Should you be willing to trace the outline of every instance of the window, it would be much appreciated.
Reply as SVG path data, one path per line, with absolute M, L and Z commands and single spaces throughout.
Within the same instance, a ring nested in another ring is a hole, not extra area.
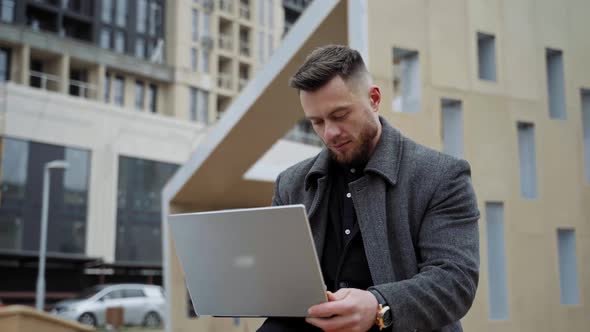
M 485 207 L 488 263 L 488 280 L 489 288 L 488 292 L 489 300 L 489 318 L 493 320 L 507 320 L 509 315 L 508 308 L 508 299 L 505 246 L 504 235 L 504 210 L 503 203 L 486 203 Z
M 393 48 L 393 103 L 392 107 L 394 112 L 405 112 L 409 113 L 421 111 L 421 90 L 420 73 L 419 54 L 417 51 L 399 48 Z
M 196 72 L 198 61 L 197 62 L 198 57 L 198 52 L 196 48 L 191 48 L 190 56 L 191 64 L 191 69 Z
M 15 0 L 0 0 L 1 2 L 0 7 L 1 15 L 0 17 L 1 21 L 6 22 L 13 22 L 14 20 L 14 16 Z
M 114 102 L 115 104 L 120 106 L 124 106 L 124 99 L 125 89 L 124 78 L 121 76 L 116 76 L 114 80 Z
M 110 29 L 106 28 L 104 28 L 101 30 L 100 39 L 100 47 L 107 49 L 109 49 L 111 46 L 111 33 Z
M 209 66 L 210 68 L 209 61 L 209 51 L 205 49 L 202 49 L 201 66 L 201 71 L 204 73 L 209 73 Z
M 561 304 L 566 305 L 574 305 L 579 304 L 579 295 L 577 269 L 576 247 L 575 230 L 571 229 L 557 229 L 558 243 L 559 268 L 560 276 L 560 295 Z
M 202 20 L 203 22 L 202 26 L 202 30 L 201 32 L 203 37 L 209 37 L 210 35 L 210 14 L 206 12 L 204 12 L 202 16 Z
M 463 158 L 463 120 L 462 103 L 460 100 L 446 99 L 441 100 L 442 116 L 442 130 L 443 152 L 458 158 Z
M 265 15 L 265 0 L 259 0 L 257 1 L 258 13 L 258 22 L 260 27 L 264 27 Z
M 108 73 L 105 75 L 104 88 L 104 101 L 108 103 L 110 102 L 111 97 L 111 78 L 109 74 Z
M 146 296 L 142 290 L 138 289 L 124 289 L 123 292 L 123 297 L 126 298 L 133 298 L 144 297 Z
M 551 119 L 566 120 L 566 115 L 565 87 L 564 74 L 563 56 L 561 50 L 551 49 L 546 49 L 547 82 L 548 94 L 549 113 Z
M 125 27 L 125 23 L 127 18 L 127 1 L 129 0 L 115 0 L 117 1 L 116 14 L 116 24 L 120 27 Z
M 581 92 L 582 117 L 583 135 L 583 143 L 584 159 L 585 163 L 584 167 L 585 171 L 586 183 L 590 185 L 590 90 L 582 89 Z
M 150 84 L 148 88 L 148 108 L 151 113 L 157 113 L 157 86 L 153 84 Z
M 161 238 L 161 191 L 164 185 L 174 173 L 178 167 L 177 165 L 129 157 L 119 156 L 118 168 L 117 215 L 115 260 L 120 261 L 126 261 L 147 262 L 160 264 L 162 259 Z M 151 243 L 147 247 L 145 243 Z
M 495 37 L 494 35 L 477 32 L 478 59 L 479 77 L 481 80 L 496 81 L 496 54 Z
M 521 195 L 525 198 L 532 199 L 537 197 L 536 161 L 535 141 L 534 134 L 534 125 L 531 123 L 526 123 L 520 122 L 517 124 L 518 134 L 518 146 L 519 150 L 520 172 Z
M 147 0 L 137 0 L 137 24 L 136 28 L 138 32 L 143 33 L 147 32 L 146 31 L 147 11 Z
M 144 84 L 142 81 L 136 81 L 135 88 L 135 108 L 139 110 L 143 110 L 144 108 L 145 91 Z
M 145 58 L 146 54 L 146 49 L 145 40 L 142 38 L 138 37 L 136 40 L 135 49 L 135 56 L 139 58 Z
M 150 4 L 149 23 L 149 33 L 151 36 L 155 36 L 158 31 L 159 34 L 161 27 L 161 8 L 159 4 L 155 2 L 151 2 Z
M 268 46 L 267 44 L 268 50 L 268 57 L 270 57 L 272 55 L 274 46 L 273 39 L 273 38 L 272 34 L 269 34 L 268 37 Z
M 123 298 L 123 292 L 120 290 L 113 290 L 115 291 L 108 292 L 108 293 L 104 295 L 102 299 L 105 300 L 118 299 Z
M 198 27 L 199 19 L 199 15 L 198 10 L 194 9 L 192 11 L 192 40 L 195 42 L 197 42 L 199 37 L 199 31 Z
M 114 48 L 116 52 L 118 52 L 123 53 L 125 50 L 125 36 L 123 31 L 116 31 L 115 34 L 115 43 Z
M 112 19 L 113 3 L 114 0 L 104 0 L 101 2 L 102 6 L 102 14 L 101 12 L 102 21 L 106 23 L 110 23 Z
M 263 63 L 265 59 L 264 44 L 264 33 L 263 31 L 259 31 L 258 34 L 258 54 L 259 62 L 262 63 Z
M 65 160 L 70 164 L 66 170 L 54 170 L 50 174 L 49 196 L 51 200 L 51 208 L 48 218 L 49 225 L 47 247 L 48 252 L 83 254 L 85 252 L 88 182 L 90 171 L 90 153 L 86 150 L 7 138 L 1 138 L 0 149 L 1 154 L 0 185 L 0 248 L 15 250 L 38 251 L 43 187 L 42 177 L 44 165 L 51 160 Z
M 273 29 L 274 23 L 273 11 L 274 12 L 273 0 L 267 0 L 268 19 L 268 25 L 269 29 Z
M 191 88 L 190 93 L 190 120 L 207 124 L 209 116 L 208 111 L 208 92 L 195 88 Z
M 0 48 L 0 82 L 8 81 L 10 78 L 10 54 L 11 54 L 10 50 L 4 48 Z

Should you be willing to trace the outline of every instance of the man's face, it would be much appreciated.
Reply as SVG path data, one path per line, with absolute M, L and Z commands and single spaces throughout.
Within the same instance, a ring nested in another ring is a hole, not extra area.
M 380 136 L 381 128 L 377 113 L 380 100 L 379 88 L 375 86 L 365 86 L 360 83 L 353 88 L 340 77 L 336 77 L 314 92 L 300 91 L 300 99 L 306 118 L 310 120 L 315 131 L 328 148 L 333 159 L 342 164 L 364 163 L 368 160 Z

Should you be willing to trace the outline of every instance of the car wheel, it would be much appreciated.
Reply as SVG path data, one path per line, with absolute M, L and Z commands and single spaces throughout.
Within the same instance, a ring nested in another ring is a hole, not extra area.
M 78 321 L 83 324 L 88 325 L 95 327 L 96 327 L 97 323 L 95 316 L 91 313 L 85 312 L 87 313 L 84 313 L 78 317 Z
M 144 318 L 143 323 L 145 327 L 155 328 L 160 326 L 161 322 L 160 316 L 155 312 L 151 311 L 153 312 L 148 312 Z

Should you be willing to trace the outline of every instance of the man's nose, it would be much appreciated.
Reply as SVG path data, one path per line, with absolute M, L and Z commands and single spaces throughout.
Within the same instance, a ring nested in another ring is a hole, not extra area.
M 341 134 L 341 130 L 338 126 L 334 124 L 326 123 L 325 127 L 324 138 L 326 142 L 331 142 Z

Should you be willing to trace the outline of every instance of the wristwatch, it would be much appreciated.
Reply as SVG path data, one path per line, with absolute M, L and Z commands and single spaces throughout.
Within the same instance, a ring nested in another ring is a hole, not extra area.
M 378 326 L 380 331 L 391 326 L 392 324 L 392 318 L 391 311 L 389 306 L 385 306 L 380 303 L 378 306 L 378 310 L 375 324 Z
M 376 298 L 378 302 L 378 309 L 375 321 L 375 323 L 378 327 L 380 331 L 391 326 L 393 322 L 393 319 L 391 309 L 383 297 L 378 291 L 372 289 L 368 291 L 370 291 Z

